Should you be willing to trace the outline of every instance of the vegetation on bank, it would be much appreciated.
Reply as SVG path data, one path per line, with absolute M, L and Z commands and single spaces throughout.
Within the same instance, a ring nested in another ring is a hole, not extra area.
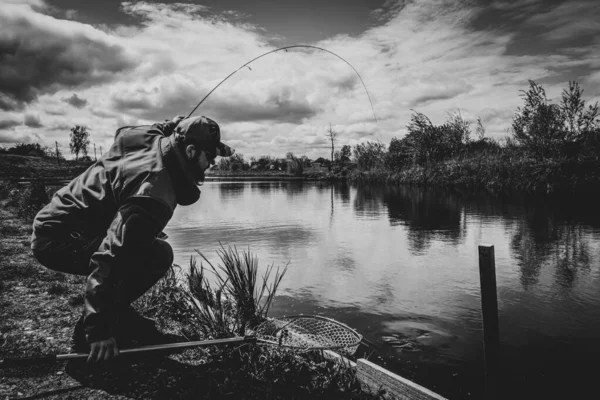
M 169 355 L 160 354 L 123 358 L 106 367 L 88 368 L 78 361 L 0 370 L 0 398 L 14 398 L 43 395 L 48 398 L 76 398 L 107 399 L 128 397 L 143 398 L 201 398 L 278 399 L 301 398 L 344 399 L 381 399 L 380 394 L 364 394 L 350 366 L 323 358 L 319 352 L 301 352 L 248 344 L 189 349 Z M 26 190 L 10 182 L 0 181 L 0 307 L 0 359 L 70 353 L 72 329 L 81 312 L 85 278 L 57 273 L 44 268 L 34 259 L 29 248 L 32 218 L 56 188 L 48 188 L 38 180 Z M 265 317 L 285 270 L 267 268 L 261 280 L 258 275 L 258 259 L 249 252 L 223 247 L 218 252 L 222 263 L 206 268 L 191 258 L 189 273 L 185 274 L 176 266 L 149 292 L 133 305 L 144 314 L 157 319 L 160 328 L 176 341 L 198 340 L 236 336 L 246 327 Z M 218 278 L 208 281 L 209 272 Z
M 408 134 L 401 139 L 393 138 L 388 147 L 379 142 L 367 142 L 354 147 L 354 156 L 358 166 L 348 177 L 352 181 L 419 184 L 503 190 L 516 189 L 529 191 L 578 190 L 597 190 L 600 180 L 600 124 L 598 103 L 587 107 L 582 97 L 583 91 L 576 82 L 571 82 L 568 89 L 563 90 L 560 103 L 554 104 L 547 99 L 544 89 L 531 80 L 528 90 L 522 91 L 523 105 L 517 109 L 510 129 L 511 135 L 501 142 L 485 137 L 485 130 L 479 118 L 475 130 L 477 138 L 472 138 L 471 123 L 463 118 L 459 113 L 451 115 L 443 125 L 435 125 L 422 113 L 414 112 L 407 127 Z

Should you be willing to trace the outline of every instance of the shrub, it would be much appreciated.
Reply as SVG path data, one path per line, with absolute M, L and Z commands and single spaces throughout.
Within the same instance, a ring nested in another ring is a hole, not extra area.
M 30 187 L 24 190 L 21 194 L 17 212 L 18 216 L 25 219 L 32 220 L 40 209 L 49 202 L 46 186 L 43 180 L 36 179 L 31 181 Z
M 366 170 L 377 169 L 383 167 L 385 160 L 386 151 L 384 143 L 368 141 L 366 142 L 355 145 L 354 150 L 354 157 L 360 170 Z

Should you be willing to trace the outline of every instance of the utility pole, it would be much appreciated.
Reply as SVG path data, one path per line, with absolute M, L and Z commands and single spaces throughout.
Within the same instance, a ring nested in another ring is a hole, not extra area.
M 55 141 L 56 149 L 56 153 L 57 163 L 60 167 L 60 158 L 59 154 L 58 145 L 57 141 Z
M 102 146 L 99 146 L 100 151 L 101 155 L 102 158 L 103 154 Z
M 96 150 L 95 141 L 94 143 L 94 151 L 95 161 L 97 161 Z

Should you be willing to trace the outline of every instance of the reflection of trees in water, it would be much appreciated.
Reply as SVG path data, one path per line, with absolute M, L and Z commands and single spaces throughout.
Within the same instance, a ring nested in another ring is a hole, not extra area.
M 250 183 L 250 187 L 252 191 L 257 191 L 262 195 L 268 195 L 272 193 L 270 192 L 276 192 L 281 189 L 281 182 L 275 182 L 266 181 L 262 182 L 252 182 Z
M 348 204 L 350 201 L 350 186 L 348 183 L 344 182 L 337 182 L 332 185 L 332 189 L 334 193 L 335 198 L 341 201 L 342 204 Z
M 511 241 L 511 249 L 514 253 L 521 271 L 521 283 L 525 288 L 538 282 L 540 273 L 544 265 L 550 265 L 554 267 L 554 283 L 562 289 L 572 289 L 578 275 L 582 272 L 588 272 L 590 268 L 590 252 L 588 240 L 582 225 L 574 222 L 571 216 L 572 210 L 558 208 L 543 199 L 533 199 L 525 201 L 524 213 L 517 225 Z
M 291 199 L 296 197 L 299 195 L 303 194 L 307 187 L 305 185 L 303 181 L 297 180 L 299 181 L 289 181 L 281 182 L 282 184 L 282 189 L 285 190 L 287 197 Z
M 382 186 L 366 185 L 359 185 L 357 188 L 356 195 L 354 201 L 354 208 L 356 215 L 362 217 L 380 213 L 383 205 L 383 196 L 384 190 Z
M 422 253 L 428 248 L 432 240 L 436 238 L 458 245 L 464 233 L 461 223 L 462 200 L 459 196 L 448 191 L 439 189 L 402 186 L 386 187 L 383 196 L 383 203 L 387 206 L 390 225 L 405 225 L 408 229 L 408 239 L 414 253 Z
M 217 185 L 219 190 L 219 194 L 221 199 L 226 199 L 228 198 L 242 196 L 246 185 L 244 182 L 224 182 Z

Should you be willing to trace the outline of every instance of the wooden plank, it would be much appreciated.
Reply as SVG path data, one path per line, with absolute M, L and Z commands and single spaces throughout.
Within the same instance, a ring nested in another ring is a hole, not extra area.
M 365 359 L 357 359 L 356 375 L 363 388 L 373 393 L 377 393 L 381 390 L 385 391 L 384 397 L 388 399 L 399 400 L 446 400 L 443 397 L 407 379 L 393 373 Z

